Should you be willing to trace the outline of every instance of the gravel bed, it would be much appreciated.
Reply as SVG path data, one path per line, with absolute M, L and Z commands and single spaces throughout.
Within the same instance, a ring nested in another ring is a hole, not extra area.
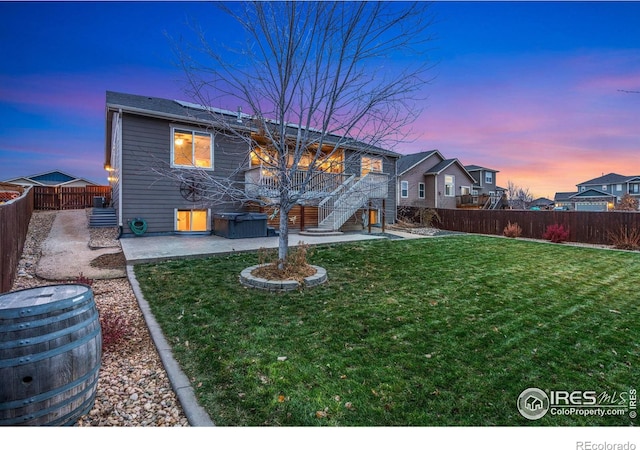
M 87 414 L 79 419 L 77 426 L 189 426 L 188 421 L 171 386 L 166 372 L 154 345 L 132 289 L 126 278 L 107 280 L 94 280 L 92 286 L 95 302 L 102 318 L 107 315 L 121 319 L 126 333 L 122 339 L 104 349 L 94 408 Z M 22 256 L 18 264 L 18 275 L 11 290 L 16 290 L 47 285 L 53 282 L 40 279 L 34 273 L 41 254 L 41 245 L 48 235 L 55 218 L 56 211 L 33 211 Z M 120 247 L 115 228 L 90 229 L 90 242 L 90 248 Z

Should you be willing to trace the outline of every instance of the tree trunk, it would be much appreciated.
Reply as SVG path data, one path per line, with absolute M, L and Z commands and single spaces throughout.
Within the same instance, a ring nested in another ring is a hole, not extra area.
M 278 269 L 283 271 L 284 267 L 284 263 L 288 253 L 289 230 L 288 223 L 288 216 L 291 206 L 287 206 L 283 207 L 282 202 L 281 205 L 279 221 L 279 233 L 278 256 Z

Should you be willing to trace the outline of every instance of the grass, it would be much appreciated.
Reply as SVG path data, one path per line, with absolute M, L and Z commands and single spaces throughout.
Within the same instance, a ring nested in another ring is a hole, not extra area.
M 637 420 L 625 417 L 551 416 L 532 422 L 520 416 L 515 404 L 520 393 L 531 386 L 546 390 L 590 390 L 610 393 L 627 391 L 640 381 L 640 333 L 638 307 L 640 254 L 480 236 L 454 236 L 436 239 L 370 241 L 315 248 L 311 263 L 326 267 L 330 282 L 320 287 L 287 294 L 276 294 L 243 288 L 238 282 L 239 271 L 256 263 L 257 254 L 243 254 L 138 266 L 134 269 L 146 299 L 174 349 L 175 356 L 191 380 L 199 400 L 216 424 L 231 426 L 515 426 L 538 425 L 558 426 L 631 425 Z

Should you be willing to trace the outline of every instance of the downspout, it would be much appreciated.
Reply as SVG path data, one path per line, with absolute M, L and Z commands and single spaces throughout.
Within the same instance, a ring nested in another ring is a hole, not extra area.
M 438 185 L 437 181 L 438 181 L 437 175 L 438 177 L 437 173 L 435 177 L 434 175 L 435 193 L 434 191 L 435 195 L 434 208 L 437 209 L 438 207 Z

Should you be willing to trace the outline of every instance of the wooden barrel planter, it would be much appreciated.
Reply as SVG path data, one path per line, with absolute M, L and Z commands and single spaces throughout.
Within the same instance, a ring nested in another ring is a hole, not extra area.
M 7 426 L 32 425 L 48 425 L 53 426 L 74 425 L 80 417 L 90 411 L 94 404 L 102 354 L 102 337 L 98 313 L 91 287 L 80 284 L 63 284 L 27 289 L 0 295 L 0 425 Z

